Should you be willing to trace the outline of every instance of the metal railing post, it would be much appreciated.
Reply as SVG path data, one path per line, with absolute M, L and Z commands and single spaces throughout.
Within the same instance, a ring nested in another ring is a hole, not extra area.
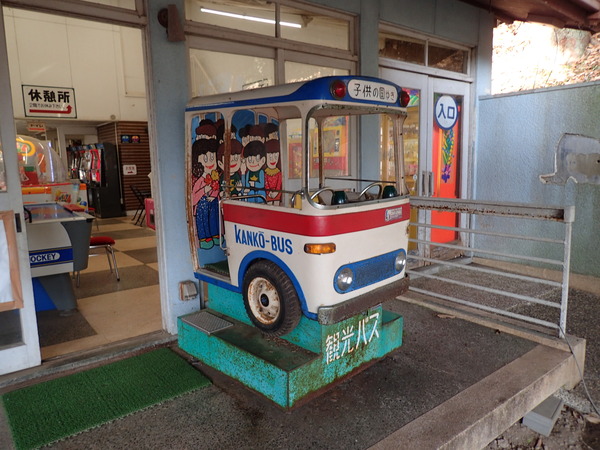
M 574 205 L 569 207 L 565 208 L 565 216 L 564 218 L 565 228 L 564 249 L 562 279 L 561 302 L 561 307 L 559 323 L 559 334 L 561 338 L 564 338 L 566 334 L 568 306 L 569 285 L 570 265 L 572 231 L 572 227 L 575 217 Z

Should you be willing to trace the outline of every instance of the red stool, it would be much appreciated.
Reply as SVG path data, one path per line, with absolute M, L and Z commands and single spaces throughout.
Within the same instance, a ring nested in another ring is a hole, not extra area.
M 113 267 L 116 275 L 117 281 L 120 281 L 120 278 L 116 261 L 115 252 L 112 246 L 115 244 L 115 240 L 108 236 L 93 236 L 90 240 L 90 249 L 103 248 L 105 249 L 111 273 L 113 272 Z M 76 275 L 76 283 L 79 287 L 79 270 Z M 97 254 L 91 254 L 91 252 L 89 256 L 97 256 Z

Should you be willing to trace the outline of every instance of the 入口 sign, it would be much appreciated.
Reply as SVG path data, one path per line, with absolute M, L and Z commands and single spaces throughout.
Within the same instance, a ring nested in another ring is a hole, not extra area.
M 435 104 L 435 119 L 438 126 L 443 129 L 446 130 L 452 129 L 458 120 L 459 110 L 456 101 L 452 96 L 446 95 L 442 95 L 437 100 Z
M 74 118 L 77 118 L 74 88 L 26 85 L 22 85 L 22 91 L 25 116 L 30 117 Z

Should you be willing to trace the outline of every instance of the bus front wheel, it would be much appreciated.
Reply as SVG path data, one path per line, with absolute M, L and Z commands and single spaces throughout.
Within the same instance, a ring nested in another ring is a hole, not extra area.
M 271 261 L 261 260 L 252 265 L 245 274 L 243 284 L 243 294 L 245 307 L 248 315 L 253 324 L 263 332 L 273 336 L 282 336 L 292 331 L 298 323 L 302 314 L 298 297 L 295 289 L 290 279 L 280 267 Z

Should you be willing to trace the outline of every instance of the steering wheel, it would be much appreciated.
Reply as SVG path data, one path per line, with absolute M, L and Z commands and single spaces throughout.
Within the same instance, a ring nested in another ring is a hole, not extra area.
M 360 193 L 358 197 L 358 199 L 360 199 L 364 196 L 366 200 L 366 195 L 368 191 L 374 187 L 378 187 L 378 191 L 376 197 L 374 198 L 378 199 L 382 197 L 381 196 L 383 189 L 383 184 L 379 182 L 374 182 L 365 187 Z
M 323 187 L 312 194 L 310 195 L 310 199 L 313 200 L 321 194 L 321 193 L 329 191 L 330 192 L 331 192 L 333 196 L 335 192 L 333 188 L 329 187 Z M 316 203 L 323 204 L 318 200 L 317 199 Z

